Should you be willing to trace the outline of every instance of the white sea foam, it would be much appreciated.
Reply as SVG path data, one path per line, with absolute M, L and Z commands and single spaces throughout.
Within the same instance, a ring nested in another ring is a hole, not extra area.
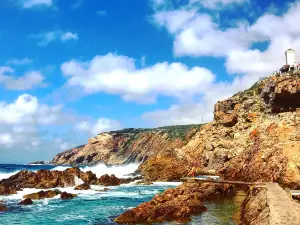
M 57 166 L 52 169 L 51 170 L 63 171 L 69 168 L 72 168 L 69 166 Z
M 129 177 L 128 175 L 135 172 L 138 168 L 139 164 L 130 164 L 118 166 L 108 166 L 102 163 L 101 163 L 94 166 L 87 166 L 82 168 L 81 170 L 85 172 L 90 170 L 91 171 L 97 175 L 97 177 L 99 177 L 105 174 L 110 174 L 108 175 L 114 174 L 118 177 L 123 178 Z
M 103 163 L 99 163 L 99 164 L 93 166 L 89 166 L 81 167 L 80 169 L 85 172 L 90 171 L 91 171 L 96 174 L 97 177 L 99 177 L 105 174 L 110 174 L 108 175 L 115 174 L 117 177 L 124 178 L 130 177 L 129 174 L 134 173 L 138 168 L 139 164 L 131 164 L 123 165 L 117 166 L 119 165 L 112 166 L 108 166 Z M 68 168 L 72 168 L 69 166 L 57 166 L 50 170 L 55 170 L 62 171 L 66 170 Z
M 9 178 L 10 176 L 14 175 L 20 171 L 18 169 L 18 171 L 7 173 L 0 173 L 0 180 Z

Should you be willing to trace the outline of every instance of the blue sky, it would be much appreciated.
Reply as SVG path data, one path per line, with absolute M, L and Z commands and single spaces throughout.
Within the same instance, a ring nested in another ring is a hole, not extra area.
M 2 0 L 0 5 L 0 150 L 4 155 L 0 162 L 24 162 L 40 159 L 50 159 L 58 152 L 86 142 L 88 138 L 100 132 L 129 127 L 146 127 L 207 122 L 212 120 L 214 103 L 248 87 L 261 78 L 269 75 L 284 63 L 284 50 L 291 47 L 297 49 L 300 45 L 300 29 L 293 24 L 300 19 L 300 3 L 295 1 L 207 0 L 83 0 Z

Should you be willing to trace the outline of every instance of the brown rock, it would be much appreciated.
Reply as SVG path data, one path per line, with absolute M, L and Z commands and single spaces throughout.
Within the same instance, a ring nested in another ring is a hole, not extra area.
M 33 203 L 31 198 L 27 198 L 23 200 L 18 204 L 23 205 L 29 205 L 33 204 Z
M 7 195 L 16 194 L 18 190 L 19 191 L 22 189 L 15 187 L 10 187 L 5 185 L 1 185 L 0 183 L 0 195 Z
M 99 178 L 98 184 L 99 183 L 100 185 L 107 186 L 117 186 L 121 184 L 121 180 L 118 178 L 113 174 L 110 176 L 107 174 L 103 175 Z
M 86 183 L 79 185 L 74 188 L 74 190 L 87 190 L 91 189 L 90 185 Z
M 8 210 L 8 208 L 4 205 L 0 204 L 0 212 L 4 212 Z
M 24 170 L 14 175 L 7 179 L 0 181 L 0 186 L 1 184 L 7 187 L 13 188 L 17 187 L 26 188 L 31 188 L 48 189 L 58 187 L 75 186 L 75 176 L 89 183 L 94 184 L 97 180 L 95 179 L 96 175 L 89 171 L 89 172 L 85 173 L 81 171 L 77 166 L 73 168 L 69 168 L 64 171 L 60 171 L 40 170 L 36 172 L 32 172 Z M 0 187 L 0 194 L 1 192 L 1 185 Z
M 225 191 L 222 185 L 206 184 L 201 185 L 197 183 L 186 183 L 176 188 L 169 189 L 159 195 L 156 195 L 151 201 L 141 204 L 135 208 L 132 209 L 125 212 L 115 219 L 115 222 L 120 223 L 148 223 L 168 221 L 178 220 L 183 221 L 181 220 L 187 221 L 190 216 L 194 214 L 198 214 L 205 211 L 206 207 L 202 204 L 201 200 L 209 199 L 222 196 L 224 194 L 229 191 Z
M 59 190 L 49 190 L 47 191 L 42 191 L 35 193 L 24 195 L 24 198 L 29 198 L 35 200 L 37 200 L 47 198 L 52 198 L 58 195 L 59 194 L 61 194 L 61 191 Z
M 61 195 L 61 199 L 66 200 L 72 199 L 78 195 L 69 193 L 66 192 L 62 192 Z

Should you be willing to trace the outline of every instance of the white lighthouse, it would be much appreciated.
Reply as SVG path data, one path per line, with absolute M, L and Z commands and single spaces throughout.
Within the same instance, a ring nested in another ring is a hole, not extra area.
M 295 50 L 291 49 L 288 49 L 288 51 L 287 49 L 285 53 L 286 57 L 286 65 L 292 66 L 296 65 L 295 54 Z

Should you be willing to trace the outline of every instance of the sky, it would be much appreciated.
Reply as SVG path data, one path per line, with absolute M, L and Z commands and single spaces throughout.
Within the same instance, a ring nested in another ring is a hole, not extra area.
M 28 0 L 0 0 L 0 163 L 26 163 L 30 161 L 52 159 L 55 154 L 73 147 L 86 143 L 88 139 L 102 132 L 131 127 L 153 127 L 169 125 L 204 123 L 213 120 L 214 103 L 252 86 L 257 80 L 270 75 L 284 64 L 284 51 L 289 48 L 300 49 L 300 1 L 217 0 Z M 300 59 L 299 50 L 296 55 Z

